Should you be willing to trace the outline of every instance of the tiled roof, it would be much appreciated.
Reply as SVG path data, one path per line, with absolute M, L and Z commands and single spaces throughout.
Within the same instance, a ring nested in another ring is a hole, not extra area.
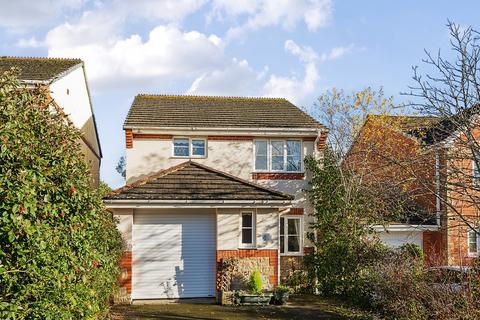
M 222 128 L 231 127 L 260 128 L 264 127 L 271 128 L 324 128 L 321 124 L 285 99 L 279 98 L 258 98 L 236 97 L 201 96 L 161 95 L 136 95 L 124 125 L 126 128 L 131 127 L 211 127 Z
M 219 200 L 292 200 L 293 196 L 266 188 L 228 174 L 191 161 L 188 161 L 181 164 L 159 172 L 146 178 L 118 189 L 107 195 L 103 200 Z
M 20 69 L 19 80 L 42 81 L 46 81 L 51 80 L 77 65 L 82 63 L 82 60 L 78 59 L 49 58 L 37 57 L 10 57 L 2 56 L 0 59 L 0 73 L 7 71 L 14 67 Z
M 431 135 L 432 130 L 436 127 L 441 123 L 441 118 L 432 116 L 407 116 L 377 115 L 372 115 L 368 116 L 393 127 L 399 130 L 404 133 L 414 137 L 428 144 L 433 142 Z

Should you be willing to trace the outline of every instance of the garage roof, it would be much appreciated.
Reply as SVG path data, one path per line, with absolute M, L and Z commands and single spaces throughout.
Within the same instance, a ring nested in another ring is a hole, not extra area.
M 188 161 L 181 164 L 159 172 L 146 178 L 118 189 L 107 195 L 103 200 L 217 200 L 293 200 L 293 196 L 269 189 L 220 171 L 211 168 L 192 161 Z

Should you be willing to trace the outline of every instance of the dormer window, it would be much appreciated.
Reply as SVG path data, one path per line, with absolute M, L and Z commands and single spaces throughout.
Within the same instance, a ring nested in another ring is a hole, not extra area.
M 302 144 L 301 140 L 281 140 L 273 139 L 271 140 L 255 140 L 254 146 L 255 160 L 254 169 L 257 171 L 286 172 L 302 172 Z
M 202 138 L 191 138 L 177 137 L 173 139 L 173 156 L 183 158 L 206 158 L 206 139 Z

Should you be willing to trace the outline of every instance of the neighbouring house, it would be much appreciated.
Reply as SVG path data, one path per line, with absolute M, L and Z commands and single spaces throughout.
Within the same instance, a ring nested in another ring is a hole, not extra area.
M 171 298 L 214 297 L 218 291 L 242 288 L 252 272 L 259 270 L 267 287 L 275 287 L 288 272 L 290 260 L 299 261 L 306 252 L 313 249 L 305 237 L 312 209 L 302 189 L 306 187 L 309 177 L 304 170 L 303 159 L 307 154 L 322 159 L 327 133 L 326 128 L 285 99 L 198 96 L 154 95 L 137 95 L 134 100 L 124 124 L 126 140 L 126 185 L 108 195 L 103 201 L 119 220 L 119 228 L 129 248 L 122 261 L 124 292 L 131 300 Z M 228 263 L 230 274 L 223 273 Z
M 87 81 L 84 62 L 79 59 L 47 58 L 31 57 L 6 57 L 0 57 L 0 72 L 4 72 L 16 67 L 19 71 L 18 78 L 26 88 L 39 85 L 46 86 L 49 90 L 52 99 L 51 103 L 57 111 L 63 112 L 66 116 L 81 133 L 81 138 L 79 142 L 83 153 L 90 166 L 94 184 L 98 186 L 99 180 L 99 172 L 102 155 L 90 94 Z
M 364 181 L 383 184 L 385 192 L 400 199 L 404 193 L 413 201 L 406 212 L 395 219 L 375 226 L 381 240 L 394 248 L 406 243 L 415 243 L 423 249 L 426 263 L 432 265 L 468 266 L 474 257 L 478 256 L 480 244 L 477 234 L 470 229 L 456 212 L 461 212 L 463 217 L 473 225 L 478 225 L 479 219 L 478 207 L 472 206 L 471 199 L 466 199 L 455 189 L 456 185 L 467 191 L 480 177 L 479 171 L 475 167 L 475 163 L 462 141 L 462 134 L 456 129 L 452 119 L 426 116 L 413 116 L 369 115 L 366 120 L 343 162 L 359 174 L 364 175 Z M 467 180 L 458 185 L 456 170 L 460 170 Z M 395 184 L 398 189 L 392 195 L 392 190 L 386 191 Z M 480 132 L 473 131 L 480 137 Z

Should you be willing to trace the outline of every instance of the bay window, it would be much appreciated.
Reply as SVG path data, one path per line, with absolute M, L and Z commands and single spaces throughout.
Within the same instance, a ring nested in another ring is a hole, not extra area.
M 302 246 L 302 239 L 301 226 L 302 218 L 298 217 L 280 217 L 280 254 L 300 254 Z
M 301 140 L 278 140 L 256 140 L 254 144 L 255 154 L 254 165 L 255 171 L 289 172 L 302 172 L 302 145 Z

